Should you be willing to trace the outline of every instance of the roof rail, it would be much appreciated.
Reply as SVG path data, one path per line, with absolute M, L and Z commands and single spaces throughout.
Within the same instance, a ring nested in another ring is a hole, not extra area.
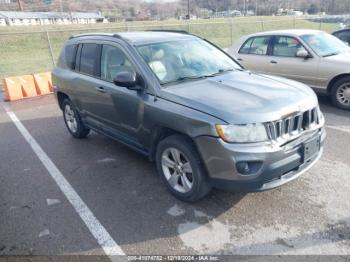
M 71 39 L 79 37 L 90 36 L 106 36 L 113 37 L 121 39 L 123 38 L 118 34 L 114 33 L 83 33 L 85 34 L 80 34 L 71 36 L 69 39 Z
M 149 29 L 151 30 L 147 30 L 145 31 L 158 32 L 166 32 L 175 33 L 186 34 L 190 34 L 189 32 L 185 30 L 181 30 L 167 29 Z

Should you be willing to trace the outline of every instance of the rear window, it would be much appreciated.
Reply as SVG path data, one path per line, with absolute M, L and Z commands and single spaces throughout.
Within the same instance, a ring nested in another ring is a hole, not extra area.
M 267 53 L 269 42 L 271 38 L 270 36 L 261 36 L 257 37 L 251 38 L 249 40 L 245 42 L 241 49 L 240 48 L 239 53 L 244 54 L 264 55 L 268 54 Z
M 350 30 L 343 30 L 345 31 L 341 31 L 334 33 L 334 36 L 338 37 L 338 38 L 347 43 L 350 44 Z
M 73 69 L 74 71 L 75 65 L 75 60 L 77 48 L 77 45 L 75 44 L 71 44 L 73 45 L 66 45 L 59 59 L 58 66 L 64 68 L 69 69 Z
M 97 53 L 97 49 L 98 45 L 96 44 L 92 44 L 88 43 L 82 45 L 80 60 L 80 64 L 79 71 L 86 74 L 90 75 L 94 75 L 96 64 Z

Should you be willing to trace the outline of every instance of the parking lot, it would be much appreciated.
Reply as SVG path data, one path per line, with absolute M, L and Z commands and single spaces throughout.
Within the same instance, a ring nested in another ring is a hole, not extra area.
M 274 190 L 258 193 L 232 193 L 215 190 L 205 199 L 193 204 L 184 203 L 175 199 L 166 189 L 157 175 L 153 163 L 120 143 L 94 133 L 84 140 L 73 139 L 66 129 L 54 96 L 50 95 L 11 103 L 0 102 L 0 114 L 0 255 L 32 255 L 83 254 L 153 254 L 167 255 L 196 254 L 311 254 L 350 255 L 350 112 L 335 109 L 326 97 L 319 98 L 326 120 L 327 138 L 323 157 L 312 169 L 294 181 Z

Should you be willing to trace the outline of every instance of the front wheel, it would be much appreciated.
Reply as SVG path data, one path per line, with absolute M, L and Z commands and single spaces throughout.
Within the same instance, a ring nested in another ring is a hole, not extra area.
M 341 109 L 350 110 L 350 77 L 344 77 L 334 83 L 334 84 L 331 91 L 331 96 L 333 104 Z
M 79 114 L 72 102 L 68 99 L 67 99 L 65 100 L 64 100 L 62 108 L 63 108 L 63 115 L 66 126 L 71 135 L 76 138 L 84 138 L 89 134 L 90 130 L 84 126 L 83 122 L 82 122 Z
M 173 135 L 161 141 L 157 147 L 156 158 L 157 170 L 162 179 L 171 193 L 179 199 L 184 201 L 191 202 L 197 201 L 207 195 L 211 189 L 211 187 L 208 181 L 207 175 L 199 155 L 192 141 L 187 137 L 180 135 Z

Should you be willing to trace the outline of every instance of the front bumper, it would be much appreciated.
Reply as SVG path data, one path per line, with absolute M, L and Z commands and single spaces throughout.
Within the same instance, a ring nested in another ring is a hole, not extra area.
M 224 190 L 243 191 L 251 192 L 268 190 L 284 184 L 296 178 L 313 166 L 322 155 L 324 142 L 326 133 L 324 128 L 319 128 L 296 139 L 290 142 L 280 145 L 268 143 L 244 144 L 230 144 L 225 142 L 219 138 L 203 136 L 196 138 L 195 141 L 207 169 L 210 181 L 213 186 Z M 304 160 L 304 143 L 311 140 L 318 138 L 320 146 L 318 151 L 306 160 Z M 236 163 L 242 162 L 257 163 L 254 171 L 248 174 L 241 174 L 237 169 Z

